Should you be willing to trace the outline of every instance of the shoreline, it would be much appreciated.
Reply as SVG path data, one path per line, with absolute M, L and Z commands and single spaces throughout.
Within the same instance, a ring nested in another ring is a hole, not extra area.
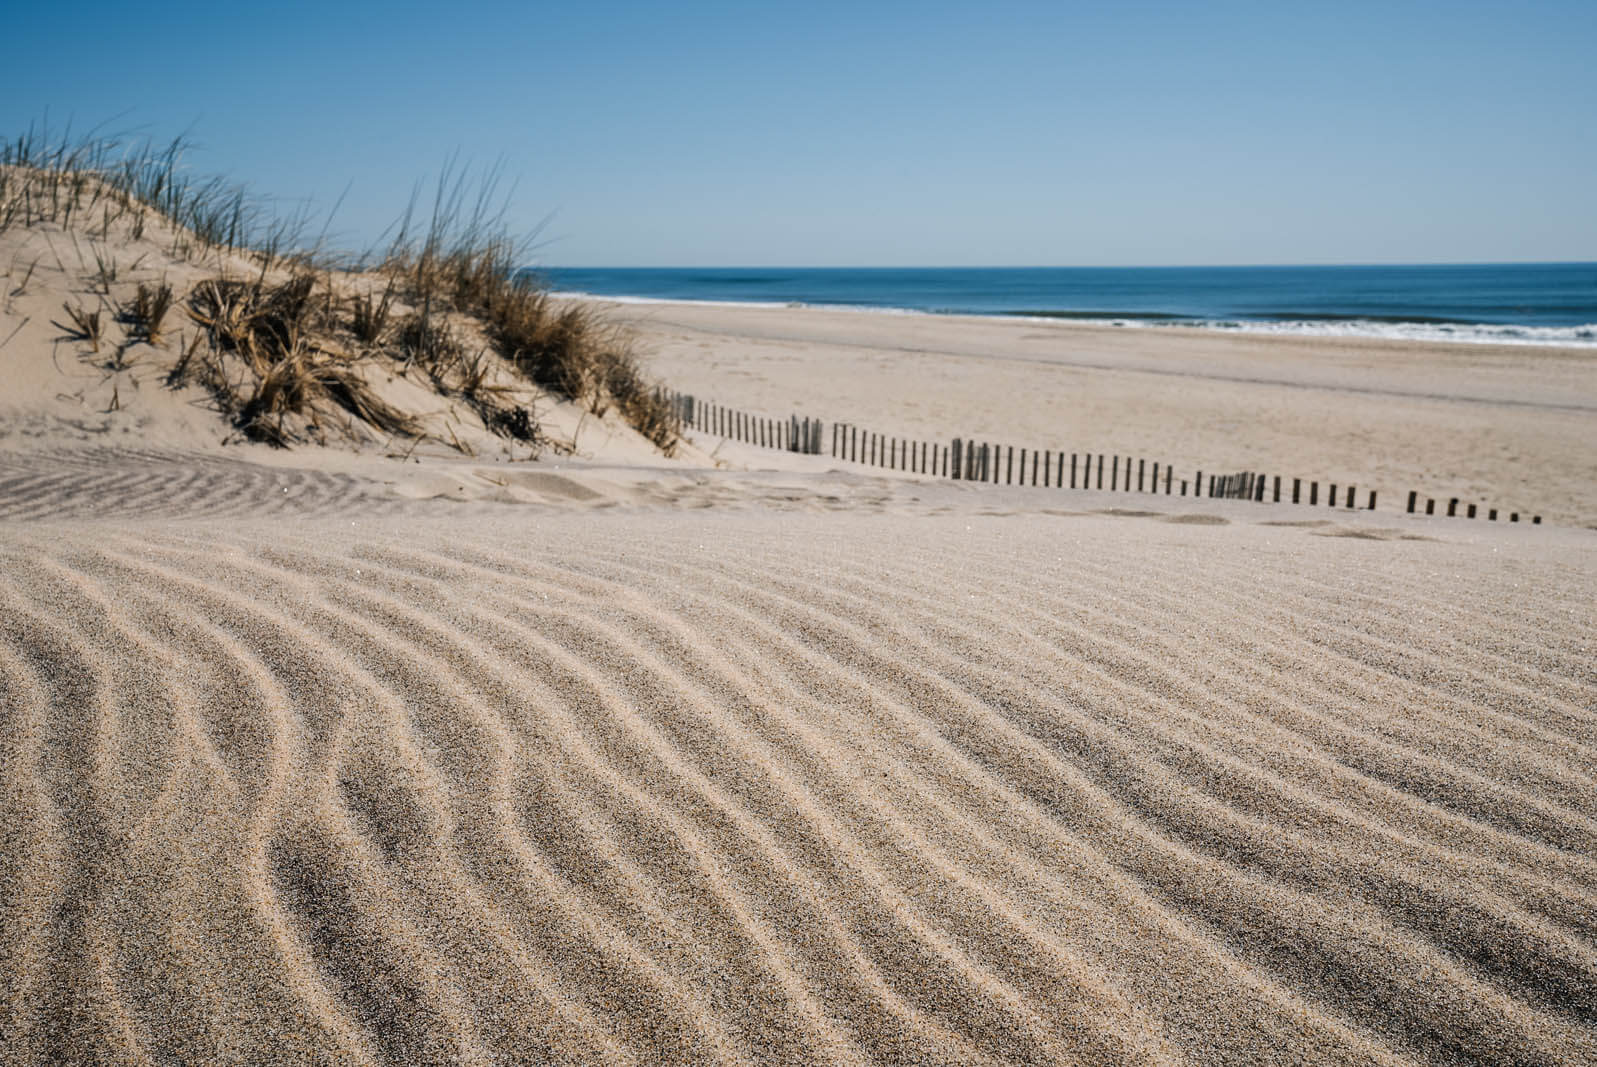
M 1563 350 L 1597 355 L 1597 322 L 1568 327 L 1543 327 L 1471 322 L 1444 323 L 1403 320 L 1392 321 L 1354 318 L 1254 319 L 1189 318 L 1178 322 L 1172 315 L 1118 316 L 1081 312 L 933 310 L 885 305 L 859 305 L 796 301 L 727 300 L 602 294 L 583 291 L 554 289 L 548 293 L 553 299 L 628 306 L 669 306 L 781 310 L 805 310 L 944 319 L 994 320 L 1040 324 L 1070 324 L 1097 329 L 1140 331 L 1189 331 L 1226 336 L 1261 336 L 1277 339 L 1303 338 L 1319 340 L 1364 341 L 1440 346 L 1496 347 Z M 1570 330 L 1591 334 L 1591 338 L 1551 338 L 1517 335 L 1510 331 Z M 1369 324 L 1367 329 L 1354 329 L 1355 324 Z
M 996 317 L 856 314 L 831 309 L 596 302 L 591 305 L 634 334 L 654 376 L 705 401 L 776 417 L 796 413 L 912 440 L 980 439 L 1017 447 L 1115 452 L 1207 470 L 1250 470 L 1378 488 L 1386 500 L 1407 492 L 1492 501 L 1569 525 L 1597 525 L 1597 362 L 1588 350 L 1542 346 L 1434 344 L 1363 338 L 1285 336 L 1179 328 L 1130 330 L 1064 321 L 1021 321 Z

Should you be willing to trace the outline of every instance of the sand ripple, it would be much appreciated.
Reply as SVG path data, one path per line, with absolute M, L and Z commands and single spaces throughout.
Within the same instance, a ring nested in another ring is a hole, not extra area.
M 1577 549 L 1494 563 L 1483 546 L 1328 539 L 1243 525 L 1204 527 L 1107 516 L 893 520 L 614 511 L 599 519 L 502 508 L 459 520 L 341 521 L 359 485 L 305 480 L 295 522 L 256 522 L 290 475 L 254 473 L 227 496 L 84 462 L 79 498 L 27 492 L 27 469 L 4 475 L 4 514 L 48 519 L 0 526 L 0 962 L 5 1060 L 423 1062 L 1126 1062 L 1568 1063 L 1597 1061 L 1597 686 L 1592 557 Z M 98 480 L 121 480 L 117 523 L 86 522 Z

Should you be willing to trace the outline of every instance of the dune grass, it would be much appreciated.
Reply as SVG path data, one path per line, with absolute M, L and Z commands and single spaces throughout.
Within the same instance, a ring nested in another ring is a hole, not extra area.
M 658 388 L 644 377 L 627 335 L 581 305 L 558 306 L 531 274 L 516 267 L 529 251 L 530 237 L 517 238 L 503 222 L 508 199 L 497 196 L 501 177 L 498 168 L 491 168 L 473 183 L 468 172 L 451 161 L 443 167 L 434 190 L 431 212 L 424 227 L 416 227 L 416 197 L 412 200 L 377 270 L 398 281 L 407 300 L 426 309 L 446 307 L 483 321 L 501 354 L 527 379 L 601 415 L 611 407 L 667 455 L 678 443 L 677 423 Z
M 49 224 L 142 239 L 153 216 L 169 221 L 170 255 L 201 264 L 230 253 L 245 256 L 255 265 L 251 280 L 222 274 L 179 295 L 169 285 L 143 286 L 119 311 L 132 339 L 159 344 L 170 308 L 183 303 L 210 343 L 206 353 L 187 346 L 168 378 L 177 384 L 198 376 L 209 383 L 220 407 L 248 436 L 285 446 L 300 438 L 285 419 L 328 402 L 385 433 L 421 434 L 418 421 L 384 409 L 351 362 L 321 340 L 349 340 L 360 360 L 386 360 L 425 372 L 441 393 L 466 398 L 495 432 L 531 442 L 540 438 L 531 410 L 508 403 L 506 390 L 487 387 L 495 359 L 523 380 L 600 416 L 612 409 L 668 456 L 678 446 L 678 425 L 657 386 L 645 377 L 627 336 L 582 306 L 559 306 L 520 264 L 530 251 L 531 237 L 512 233 L 498 166 L 476 176 L 453 160 L 446 161 L 432 192 L 429 212 L 418 211 L 419 188 L 382 250 L 353 258 L 309 241 L 309 213 L 278 214 L 245 186 L 214 177 L 194 177 L 182 166 L 187 144 L 181 137 L 164 145 L 91 135 L 75 138 L 34 127 L 0 146 L 0 230 Z M 68 307 L 71 335 L 99 347 L 99 312 Z M 455 315 L 473 321 L 491 347 L 468 355 L 450 323 Z M 96 247 L 96 286 L 107 298 L 121 275 L 115 257 Z M 350 297 L 335 292 L 333 272 L 371 281 Z M 247 373 L 242 381 L 228 376 L 221 361 L 235 355 Z M 310 307 L 320 280 L 321 308 Z
M 174 291 L 169 283 L 163 282 L 157 285 L 139 284 L 134 300 L 124 310 L 123 317 L 128 323 L 133 337 L 152 345 L 159 344 L 163 338 L 164 321 L 173 303 Z

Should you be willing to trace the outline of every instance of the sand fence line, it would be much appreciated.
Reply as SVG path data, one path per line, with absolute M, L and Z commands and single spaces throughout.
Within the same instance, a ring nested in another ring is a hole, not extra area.
M 782 419 L 742 410 L 664 388 L 660 391 L 682 429 L 692 429 L 749 445 L 809 455 L 825 455 L 874 468 L 983 484 L 1106 491 L 1300 505 L 1347 511 L 1376 511 L 1379 492 L 1369 487 L 1361 507 L 1357 485 L 1325 481 L 1321 481 L 1253 471 L 1222 473 L 1194 468 L 1191 478 L 1177 476 L 1174 463 L 1102 452 L 1073 452 L 1012 446 L 954 437 L 947 444 L 882 434 L 851 424 L 792 414 Z M 1445 516 L 1498 521 L 1499 508 L 1450 496 L 1445 503 Z M 1405 514 L 1419 514 L 1436 515 L 1440 499 L 1407 493 Z M 1521 522 L 1519 511 L 1506 511 L 1507 522 Z M 1529 516 L 1530 524 L 1542 524 L 1540 514 Z

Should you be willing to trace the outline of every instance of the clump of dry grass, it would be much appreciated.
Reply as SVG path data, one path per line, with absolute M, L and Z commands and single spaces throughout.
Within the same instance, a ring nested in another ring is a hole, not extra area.
M 173 303 L 174 293 L 171 284 L 163 282 L 157 285 L 140 283 L 133 300 L 124 311 L 124 316 L 130 327 L 130 335 L 153 346 L 161 343 L 164 320 Z
M 378 344 L 386 333 L 391 313 L 394 284 L 391 278 L 379 296 L 369 293 L 356 296 L 351 302 L 351 331 L 357 339 L 366 344 Z
M 70 324 L 53 323 L 74 339 L 84 341 L 90 344 L 92 352 L 98 353 L 102 336 L 102 314 L 99 309 L 89 310 L 78 304 L 69 302 L 62 305 Z
M 305 434 L 318 439 L 323 436 L 319 417 L 334 408 L 390 435 L 417 437 L 423 434 L 415 418 L 380 399 L 357 368 L 312 337 L 327 328 L 327 305 L 314 300 L 315 276 L 299 273 L 277 286 L 218 278 L 198 285 L 189 298 L 189 317 L 203 329 L 212 349 L 202 364 L 201 380 L 209 387 L 224 412 L 246 436 L 285 448 Z M 231 353 L 244 371 L 236 381 L 228 374 L 222 358 Z M 195 355 L 192 349 L 181 360 L 185 371 Z
M 437 378 L 456 363 L 463 353 L 462 346 L 441 316 L 435 316 L 429 306 L 407 318 L 399 327 L 399 344 L 407 364 L 415 363 Z

